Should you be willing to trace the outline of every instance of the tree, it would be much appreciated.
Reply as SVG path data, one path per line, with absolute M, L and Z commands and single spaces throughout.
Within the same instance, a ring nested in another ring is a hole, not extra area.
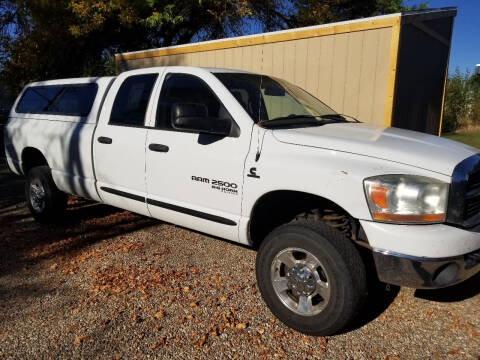
M 444 113 L 442 127 L 442 132 L 453 132 L 461 127 L 480 126 L 480 76 L 476 75 L 470 75 L 469 71 L 463 73 L 457 68 L 454 74 L 448 78 L 446 86 Z
M 53 78 L 108 75 L 113 73 L 113 53 L 120 52 L 147 49 L 244 34 L 248 24 L 253 22 L 261 25 L 262 30 L 267 31 L 355 18 L 393 12 L 403 8 L 400 0 L 264 0 L 260 1 L 244 0 L 76 0 L 0 0 L 0 82 L 6 85 L 10 93 L 15 94 L 28 82 Z
M 261 4 L 240 0 L 186 0 L 173 2 L 162 0 L 0 0 L 0 49 L 3 56 L 0 60 L 1 80 L 13 88 L 15 93 L 29 81 L 63 77 L 110 74 L 113 70 L 112 63 L 112 54 L 118 52 L 164 46 L 190 42 L 195 36 L 198 40 L 219 38 L 228 34 L 241 34 L 241 23 L 246 18 L 252 18 L 262 22 L 268 18 L 271 27 L 284 27 L 281 16 L 273 10 L 277 8 L 274 0 L 269 0 Z
M 294 5 L 297 10 L 297 14 L 294 19 L 291 25 L 300 26 L 305 26 L 333 22 L 343 21 L 347 20 L 380 15 L 405 11 L 423 9 L 429 6 L 427 3 L 422 3 L 409 7 L 403 5 L 403 0 L 324 0 L 320 1 L 316 0 L 294 0 Z
M 470 121 L 474 126 L 480 126 L 480 75 L 473 74 L 468 82 L 469 89 L 471 94 L 471 98 Z

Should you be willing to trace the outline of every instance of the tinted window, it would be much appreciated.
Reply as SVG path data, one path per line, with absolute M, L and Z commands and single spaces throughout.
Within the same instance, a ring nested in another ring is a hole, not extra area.
M 61 115 L 86 116 L 90 113 L 98 88 L 97 84 L 75 84 L 71 85 L 35 86 L 27 88 L 16 108 L 16 113 L 43 113 Z
M 223 118 L 231 118 L 228 112 L 205 82 L 199 78 L 195 76 L 187 74 L 168 74 L 164 82 L 160 96 L 156 118 L 156 127 L 163 129 L 172 129 L 171 120 L 171 116 L 172 104 L 177 103 L 183 103 L 203 105 L 207 110 L 206 117 Z
M 143 126 L 145 121 L 145 116 L 151 93 L 157 77 L 157 74 L 146 74 L 144 75 L 137 75 L 128 77 L 121 86 L 116 96 L 113 107 L 109 123 L 114 125 L 135 126 Z
M 261 92 L 260 93 L 261 83 L 261 77 L 257 75 L 251 74 L 221 73 L 213 73 L 227 88 L 242 106 L 249 114 L 255 122 L 268 119 L 267 113 Z
M 334 110 L 302 89 L 283 80 L 262 75 L 239 73 L 215 73 L 214 75 L 219 79 L 238 101 L 250 115 L 255 122 L 281 118 L 293 116 L 308 116 L 320 117 L 326 114 L 335 114 Z

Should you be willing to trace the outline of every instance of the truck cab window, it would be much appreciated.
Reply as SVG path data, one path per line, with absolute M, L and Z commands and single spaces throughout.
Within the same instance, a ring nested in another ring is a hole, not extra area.
M 127 126 L 144 126 L 145 120 L 145 116 L 151 93 L 154 85 L 157 78 L 158 74 L 146 74 L 142 75 L 136 75 L 128 77 L 122 84 L 116 96 L 113 106 L 109 122 L 109 124 Z
M 206 107 L 208 117 L 219 118 L 223 119 L 227 118 L 231 119 L 231 116 L 213 92 L 205 82 L 196 76 L 187 74 L 175 73 L 169 73 L 165 78 L 159 99 L 156 117 L 156 127 L 160 129 L 169 130 L 173 130 L 171 122 L 171 117 L 172 105 L 175 103 L 185 103 L 202 105 Z

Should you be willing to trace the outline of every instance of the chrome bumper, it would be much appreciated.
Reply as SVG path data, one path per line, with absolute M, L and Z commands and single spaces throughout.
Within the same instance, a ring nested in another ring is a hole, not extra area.
M 373 251 L 373 255 L 379 279 L 383 282 L 396 285 L 410 287 L 418 289 L 430 289 L 446 287 L 459 283 L 471 277 L 480 271 L 480 249 L 474 252 L 460 256 L 449 258 L 442 258 L 436 259 L 415 257 L 382 251 Z

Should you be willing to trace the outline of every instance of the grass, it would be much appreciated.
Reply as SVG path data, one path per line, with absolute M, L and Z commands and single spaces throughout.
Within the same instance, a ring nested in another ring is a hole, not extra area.
M 456 132 L 458 133 L 442 135 L 443 137 L 470 145 L 480 149 L 480 132 Z

